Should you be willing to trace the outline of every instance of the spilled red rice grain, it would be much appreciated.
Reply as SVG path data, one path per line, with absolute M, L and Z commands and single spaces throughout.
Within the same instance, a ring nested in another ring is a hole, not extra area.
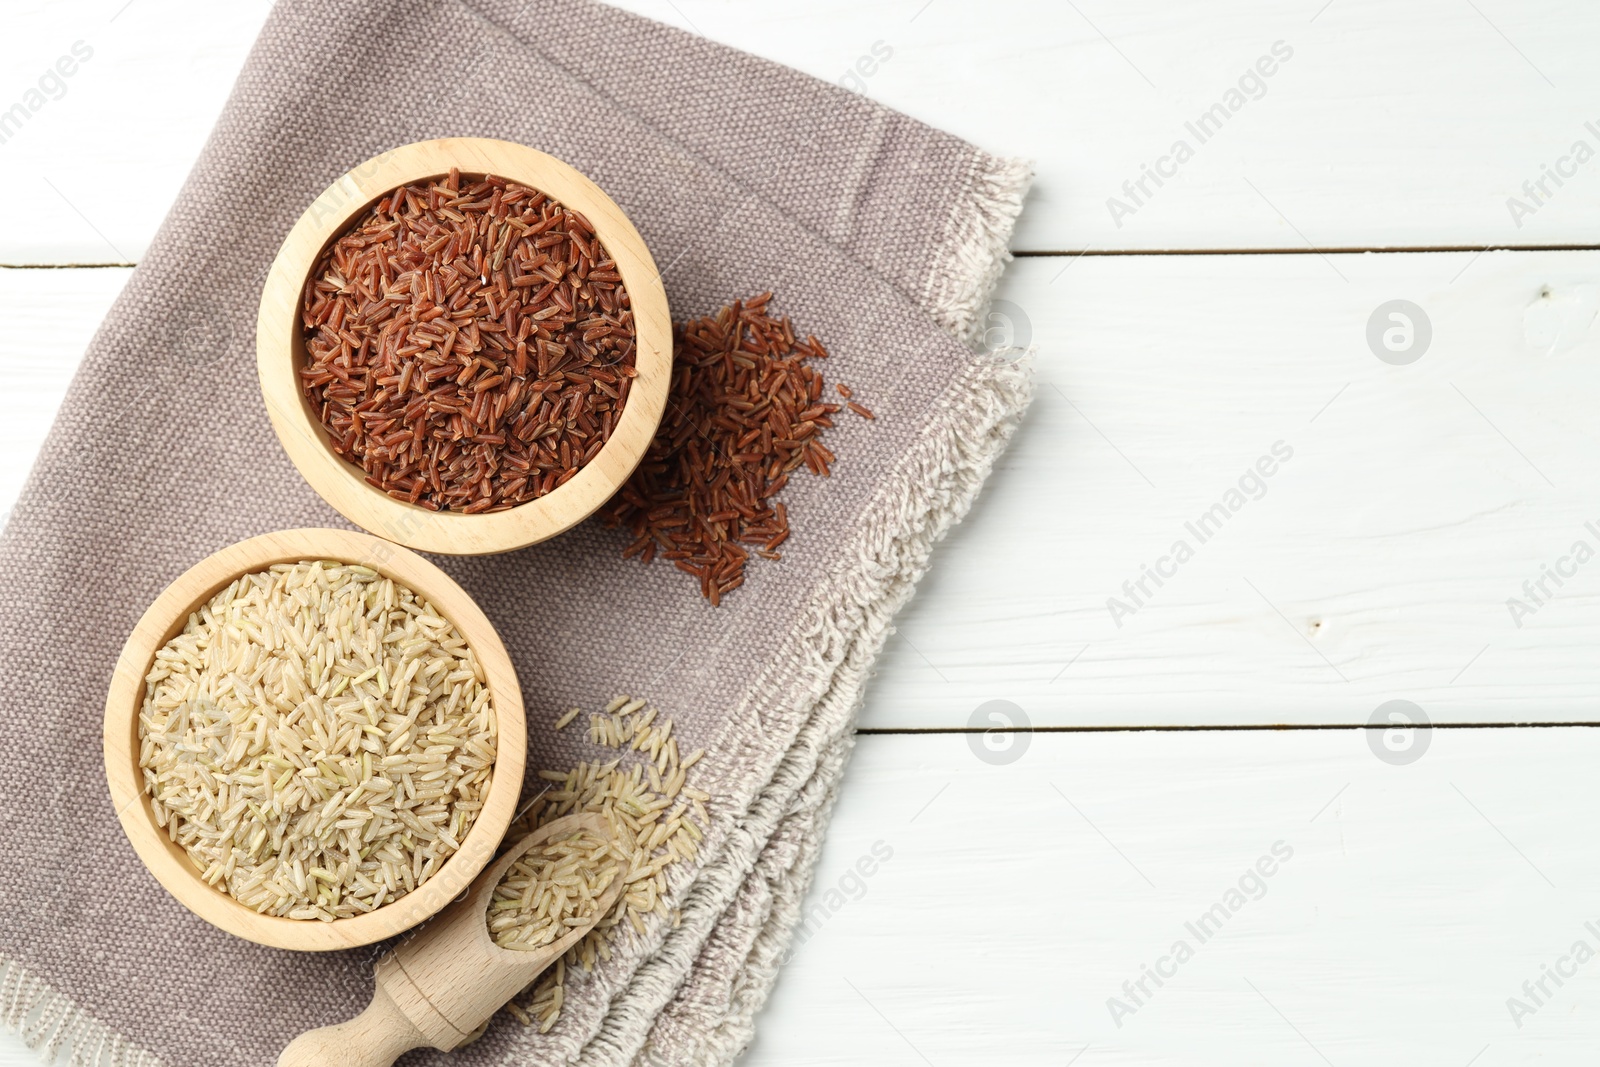
M 616 266 L 584 217 L 536 191 L 493 176 L 462 176 L 454 169 L 446 178 L 396 189 L 361 216 L 321 257 L 305 289 L 302 320 L 307 355 L 302 387 L 339 454 L 362 467 L 370 483 L 393 496 L 437 511 L 496 512 L 550 493 L 596 456 L 615 428 L 636 372 L 633 312 Z
M 829 355 L 815 336 L 798 340 L 787 317 L 775 318 L 768 312 L 769 292 L 675 327 L 674 377 L 663 422 L 639 469 L 603 512 L 608 526 L 625 526 L 634 537 L 623 553 L 648 563 L 659 555 L 698 580 L 702 594 L 714 605 L 741 584 L 750 553 L 775 561 L 790 529 L 785 505 L 775 499 L 799 467 L 827 477 L 835 455 L 818 439 L 841 407 L 820 401 L 824 377 L 805 361 Z

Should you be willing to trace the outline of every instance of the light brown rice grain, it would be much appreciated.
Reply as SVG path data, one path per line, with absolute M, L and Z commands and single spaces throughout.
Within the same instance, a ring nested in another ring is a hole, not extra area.
M 568 961 L 588 971 L 611 957 L 612 939 L 648 933 L 647 919 L 676 924 L 679 918 L 668 902 L 670 867 L 695 859 L 710 818 L 703 803 L 678 794 L 687 772 L 677 761 L 677 745 L 661 743 L 671 735 L 671 722 L 643 701 L 620 695 L 590 721 L 605 719 L 604 738 L 595 742 L 620 753 L 606 762 L 584 761 L 566 772 L 540 771 L 537 776 L 554 788 L 537 798 L 507 836 L 512 840 L 532 828 L 574 812 L 598 812 L 606 818 L 611 830 L 611 841 L 618 851 L 618 872 L 629 888 L 589 934 L 524 993 L 521 1009 L 538 1022 L 541 1032 L 547 1031 L 560 1019 Z M 624 755 L 659 736 L 657 754 L 663 763 Z
M 238 579 L 191 615 L 184 630 L 155 654 L 139 719 L 140 765 L 155 820 L 186 853 L 204 880 L 262 914 L 326 921 L 370 912 L 417 888 L 435 874 L 471 829 L 490 785 L 496 746 L 496 720 L 483 670 L 463 638 L 427 601 L 368 567 L 323 561 L 282 564 Z

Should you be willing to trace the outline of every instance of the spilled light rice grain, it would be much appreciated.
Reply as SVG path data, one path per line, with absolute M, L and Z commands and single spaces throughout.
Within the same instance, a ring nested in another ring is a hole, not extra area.
M 554 1026 L 564 1005 L 567 968 L 574 965 L 588 971 L 611 956 L 612 945 L 621 939 L 645 935 L 647 919 L 678 924 L 679 914 L 667 904 L 669 872 L 675 864 L 695 859 L 710 819 L 706 807 L 710 795 L 686 783 L 689 769 L 703 756 L 699 750 L 681 759 L 671 720 L 661 716 L 643 700 L 620 696 L 589 718 L 588 738 L 595 745 L 619 751 L 618 757 L 604 762 L 581 762 L 569 771 L 539 771 L 539 777 L 551 785 L 514 826 L 509 839 L 570 813 L 597 812 L 606 816 L 628 888 L 593 930 L 506 1008 L 524 1024 L 536 1023 L 542 1033 Z M 558 730 L 578 717 L 570 711 L 556 720 Z
M 531 951 L 550 945 L 591 920 L 628 857 L 625 850 L 591 831 L 580 830 L 530 848 L 510 866 L 493 893 L 486 918 L 493 938 L 502 948 Z
M 462 635 L 422 597 L 367 567 L 323 561 L 282 564 L 238 579 L 192 615 L 183 631 L 156 654 L 139 720 L 140 765 L 156 821 L 187 854 L 205 881 L 262 914 L 325 921 L 370 912 L 416 889 L 438 871 L 470 831 L 489 789 L 496 750 L 496 722 L 484 672 Z

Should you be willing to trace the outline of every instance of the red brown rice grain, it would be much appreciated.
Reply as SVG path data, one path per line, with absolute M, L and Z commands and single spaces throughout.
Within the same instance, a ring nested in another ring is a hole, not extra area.
M 698 581 L 702 595 L 714 605 L 741 585 L 751 546 L 763 559 L 781 559 L 776 549 L 790 536 L 786 506 L 775 499 L 800 466 L 826 478 L 836 456 L 818 440 L 841 407 L 821 401 L 824 377 L 805 361 L 829 355 L 813 335 L 798 340 L 789 319 L 770 315 L 768 292 L 676 326 L 673 380 L 663 421 L 643 462 L 603 513 L 607 525 L 628 527 L 633 539 L 622 554 L 649 563 L 659 555 Z
M 361 216 L 323 254 L 306 286 L 301 317 L 308 359 L 301 372 L 303 387 L 336 452 L 362 468 L 369 483 L 397 498 L 434 510 L 493 513 L 552 492 L 596 456 L 617 426 L 635 374 L 635 332 L 630 300 L 618 270 L 585 217 L 537 191 L 491 175 L 464 177 L 453 169 L 447 177 L 396 189 Z

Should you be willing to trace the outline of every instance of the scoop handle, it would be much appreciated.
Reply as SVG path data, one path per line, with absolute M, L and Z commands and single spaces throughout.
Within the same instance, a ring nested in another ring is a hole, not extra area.
M 348 1021 L 303 1033 L 287 1046 L 278 1058 L 277 1067 L 389 1067 L 404 1052 L 431 1044 L 394 1003 L 379 984 L 369 1005 L 360 1015 Z

